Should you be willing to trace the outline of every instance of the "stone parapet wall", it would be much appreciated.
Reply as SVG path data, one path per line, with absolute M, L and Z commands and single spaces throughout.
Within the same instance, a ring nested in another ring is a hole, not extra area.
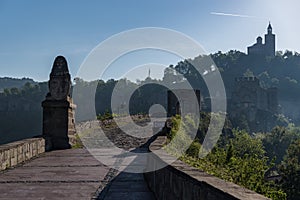
M 26 139 L 6 144 L 2 145 L 0 145 L 0 171 L 6 169 L 10 167 L 16 166 L 16 165 L 28 160 L 40 154 L 45 152 L 45 140 L 42 138 L 29 138 L 31 139 Z
M 166 141 L 166 137 L 160 136 L 150 145 L 149 149 L 153 154 L 149 156 L 147 162 L 149 169 L 158 169 L 144 174 L 146 180 L 150 188 L 159 200 L 179 200 L 183 199 L 188 200 L 192 199 L 203 200 L 268 200 L 268 198 L 230 182 L 227 182 L 188 165 L 183 162 L 178 160 L 163 168 L 159 169 L 164 161 L 169 159 L 165 151 L 161 149 L 163 145 Z

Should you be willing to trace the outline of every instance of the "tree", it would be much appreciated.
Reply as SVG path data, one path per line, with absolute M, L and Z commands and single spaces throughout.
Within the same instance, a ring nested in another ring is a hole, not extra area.
M 293 52 L 288 50 L 287 49 L 283 55 L 284 60 L 285 59 L 289 59 L 293 57 Z
M 266 134 L 265 138 L 262 139 L 263 143 L 266 150 L 267 156 L 271 159 L 276 158 L 275 163 L 278 164 L 282 161 L 286 151 L 292 142 L 294 140 L 298 137 L 300 137 L 293 131 L 291 131 L 284 127 L 277 126 L 273 128 L 271 132 Z
M 282 174 L 282 186 L 284 190 L 287 194 L 288 196 L 288 200 L 300 200 L 300 148 L 300 139 L 298 139 L 290 145 L 287 151 L 287 153 L 280 167 L 280 170 Z
M 199 147 L 200 149 L 201 145 L 194 144 L 198 141 L 194 141 L 194 142 L 187 153 L 188 156 L 192 156 L 183 158 L 186 162 L 207 172 L 213 175 L 221 178 L 225 180 L 230 181 L 262 194 L 275 200 L 282 200 L 286 199 L 286 194 L 277 186 L 272 182 L 267 182 L 265 179 L 265 172 L 273 166 L 272 164 L 268 164 L 268 158 L 265 153 L 261 140 L 250 136 L 246 131 L 233 130 L 233 136 L 227 140 L 225 145 L 215 147 L 204 159 L 198 159 L 193 156 Z
M 18 88 L 15 87 L 10 89 L 10 93 L 14 95 L 18 95 L 20 92 Z
M 3 91 L 6 97 L 7 96 L 11 94 L 9 89 L 5 88 Z

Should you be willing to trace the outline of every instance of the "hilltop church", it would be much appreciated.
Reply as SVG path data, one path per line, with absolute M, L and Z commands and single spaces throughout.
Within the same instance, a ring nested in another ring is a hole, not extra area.
M 273 57 L 275 56 L 275 34 L 272 33 L 272 27 L 270 22 L 267 28 L 267 34 L 265 34 L 265 42 L 263 45 L 262 41 L 262 37 L 257 37 L 257 42 L 251 46 L 248 47 L 248 55 L 260 55 L 264 56 Z

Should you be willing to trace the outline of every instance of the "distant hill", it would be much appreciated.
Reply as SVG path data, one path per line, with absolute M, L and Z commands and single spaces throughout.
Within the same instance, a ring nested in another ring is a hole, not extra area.
M 167 92 L 168 88 L 180 88 L 184 82 L 189 82 L 191 86 L 201 91 L 201 96 L 203 100 L 208 99 L 209 95 L 206 85 L 202 78 L 193 65 L 197 66 L 201 64 L 210 64 L 209 60 L 212 59 L 218 68 L 223 79 L 226 90 L 226 94 L 229 103 L 234 90 L 235 78 L 243 76 L 247 73 L 257 77 L 260 81 L 260 85 L 264 88 L 274 87 L 278 88 L 278 99 L 280 106 L 280 112 L 285 115 L 280 117 L 286 120 L 300 126 L 300 53 L 288 51 L 284 52 L 276 52 L 276 56 L 271 58 L 257 55 L 250 56 L 242 52 L 232 50 L 225 53 L 219 52 L 207 56 L 207 55 L 181 61 L 175 65 L 171 65 L 164 70 L 164 75 L 162 80 L 151 79 L 150 76 L 136 84 L 125 79 L 103 81 L 103 80 L 88 82 L 77 78 L 74 83 L 74 87 L 80 88 L 83 94 L 78 95 L 81 99 L 90 96 L 88 88 L 97 83 L 97 88 L 95 96 L 95 107 L 97 115 L 102 115 L 107 112 L 111 112 L 111 99 L 114 88 L 118 84 L 118 97 L 121 103 L 118 109 L 123 109 L 126 102 L 126 94 L 130 94 L 130 91 L 134 91 L 129 102 L 129 110 L 130 114 L 148 113 L 149 109 L 153 104 L 161 104 L 167 111 Z M 48 82 L 38 83 L 31 79 L 27 78 L 18 79 L 17 78 L 0 78 L 0 90 L 5 91 L 0 93 L 0 144 L 40 134 L 42 133 L 42 110 L 41 103 L 45 98 L 48 91 Z M 80 113 L 82 109 L 87 109 L 82 105 L 78 105 L 75 113 Z M 203 101 L 203 108 L 209 107 L 209 101 L 206 106 L 204 101 Z M 208 75 L 214 76 L 213 70 Z M 233 124 L 238 124 L 233 120 L 231 120 Z M 245 121 L 241 117 L 241 123 Z
M 34 79 L 26 78 L 22 78 L 22 79 L 6 77 L 0 77 L 0 92 L 1 92 L 6 88 L 20 88 L 24 86 L 25 84 L 29 82 L 31 84 L 36 84 L 38 83 L 33 80 Z
M 44 99 L 48 90 L 48 86 L 47 82 L 43 82 L 39 83 L 27 78 L 20 79 L 10 78 L 0 78 L 0 84 L 3 89 L 3 92 L 0 92 L 0 144 L 9 142 L 42 134 L 42 112 L 41 103 Z

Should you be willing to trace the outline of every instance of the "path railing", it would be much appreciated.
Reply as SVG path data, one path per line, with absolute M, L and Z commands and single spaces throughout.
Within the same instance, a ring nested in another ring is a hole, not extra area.
M 0 145 L 0 171 L 17 165 L 34 157 L 40 154 L 45 152 L 45 140 L 42 138 L 28 138 L 30 139 L 26 139 L 6 144 Z

